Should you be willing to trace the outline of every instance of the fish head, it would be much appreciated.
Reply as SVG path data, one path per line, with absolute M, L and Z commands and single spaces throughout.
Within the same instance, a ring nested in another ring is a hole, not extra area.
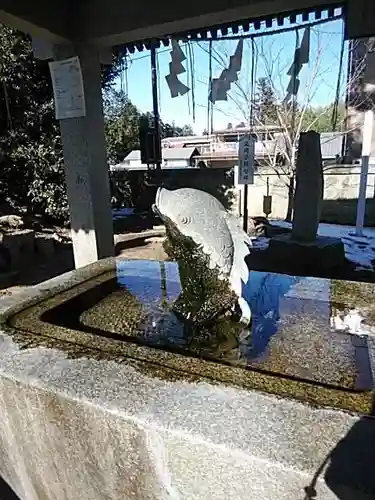
M 191 188 L 182 188 L 174 190 L 169 190 L 165 188 L 159 188 L 156 195 L 154 210 L 163 221 L 170 235 L 176 238 L 189 240 L 199 247 L 209 258 L 209 265 L 212 269 L 217 266 L 221 275 L 228 276 L 233 262 L 233 241 L 225 217 L 225 210 L 221 203 L 213 196 L 203 191 Z
M 170 190 L 163 187 L 159 187 L 156 194 L 155 202 L 153 206 L 153 211 L 159 216 L 173 236 L 177 237 L 190 236 L 188 228 L 191 225 L 197 222 L 194 213 L 194 202 L 191 196 L 186 196 L 182 189 L 174 190 Z

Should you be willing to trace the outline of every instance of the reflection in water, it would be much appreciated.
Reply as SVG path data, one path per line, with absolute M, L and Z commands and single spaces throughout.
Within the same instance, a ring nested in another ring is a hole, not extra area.
M 331 327 L 330 280 L 317 278 L 299 277 L 263 272 L 251 272 L 249 281 L 243 291 L 243 295 L 250 305 L 252 316 L 251 331 L 223 319 L 207 328 L 192 329 L 178 319 L 169 308 L 161 314 L 160 307 L 150 307 L 160 292 L 160 282 L 163 276 L 160 269 L 160 264 L 156 262 L 140 265 L 146 269 L 135 276 L 133 266 L 128 262 L 120 262 L 117 272 L 118 284 L 135 293 L 142 304 L 147 304 L 153 329 L 144 325 L 138 332 L 139 337 L 149 344 L 170 348 L 174 346 L 205 357 L 213 357 L 222 361 L 243 366 L 252 366 L 289 375 L 315 380 L 322 380 L 328 383 L 353 386 L 359 376 L 355 349 L 350 336 L 337 332 Z M 165 294 L 170 308 L 180 294 L 181 286 L 177 264 L 168 261 L 165 265 Z
M 157 298 L 161 300 L 164 294 L 168 302 L 172 302 L 177 299 L 181 289 L 178 266 L 173 262 L 162 262 L 150 260 L 134 261 L 119 260 L 117 263 L 116 273 L 117 281 L 120 286 L 125 288 L 142 301 L 144 301 L 147 297 L 153 300 Z
M 228 364 L 261 369 L 272 372 L 350 388 L 359 388 L 358 380 L 370 380 L 364 372 L 369 371 L 368 360 L 359 366 L 357 352 L 360 346 L 365 353 L 366 347 L 345 332 L 336 330 L 330 325 L 331 311 L 330 299 L 331 289 L 331 280 L 315 278 L 295 277 L 273 273 L 251 272 L 250 279 L 243 292 L 243 296 L 248 300 L 252 313 L 251 331 L 225 317 L 208 324 L 197 326 L 181 319 L 174 314 L 172 306 L 181 295 L 181 285 L 178 265 L 172 262 L 118 260 L 115 277 L 81 293 L 51 310 L 43 317 L 44 321 L 75 329 L 117 338 L 214 360 Z
M 258 272 L 252 272 L 248 283 L 244 291 L 244 297 L 249 302 L 252 312 L 252 325 L 251 332 L 244 331 L 241 336 L 242 342 L 239 347 L 241 354 L 249 360 L 257 358 L 263 354 L 271 338 L 277 331 L 277 324 L 280 318 L 280 302 L 293 285 L 303 278 L 270 273 Z M 178 297 L 181 291 L 178 265 L 173 262 L 164 262 L 162 266 L 158 261 L 142 261 L 142 276 L 134 273 L 134 264 L 128 261 L 119 261 L 117 268 L 117 279 L 120 286 L 128 290 L 143 303 L 149 304 L 162 301 L 163 288 L 167 304 L 171 305 Z M 172 321 L 175 331 L 173 335 L 167 338 L 174 343 L 179 339 L 183 340 L 182 331 L 185 327 L 171 312 L 168 317 L 168 322 Z M 156 327 L 154 333 L 165 337 L 165 317 L 160 317 L 159 310 L 153 310 L 151 323 Z
M 285 296 L 289 293 L 291 299 L 295 297 L 296 285 L 300 284 L 301 293 L 307 298 L 316 297 L 316 284 L 312 283 L 314 279 L 262 272 L 251 272 L 249 283 L 244 287 L 243 295 L 250 305 L 252 313 L 252 319 L 251 332 L 245 329 L 241 332 L 238 348 L 240 357 L 244 357 L 249 361 L 254 361 L 262 358 L 272 337 L 278 330 L 281 311 L 285 314 L 298 314 L 298 306 L 302 306 L 301 300 L 285 301 Z M 170 306 L 178 297 L 181 291 L 178 265 L 173 262 L 164 262 L 165 272 L 158 261 L 142 262 L 142 276 L 134 274 L 134 265 L 127 261 L 119 261 L 117 269 L 117 279 L 120 286 L 125 288 L 137 297 L 141 302 L 149 305 L 162 300 L 161 291 L 165 287 L 165 295 Z M 161 342 L 162 338 L 169 343 L 184 342 L 185 338 L 183 333 L 185 326 L 171 313 L 166 316 L 161 316 L 158 308 L 153 310 L 151 322 L 155 328 L 153 332 L 153 341 L 157 343 Z M 324 316 L 328 323 L 329 315 L 329 290 L 325 294 L 320 293 L 321 306 L 327 310 Z M 310 295 L 303 293 L 303 286 Z M 174 330 L 171 336 L 171 329 L 172 325 Z M 166 279 L 162 279 L 164 274 Z
M 249 302 L 252 313 L 251 342 L 240 343 L 240 352 L 249 360 L 254 360 L 259 358 L 265 351 L 271 338 L 277 331 L 277 324 L 280 318 L 280 301 L 288 291 L 292 285 L 296 283 L 300 278 L 285 275 L 260 272 L 251 272 L 249 281 L 244 290 L 244 298 Z
M 168 262 L 150 261 L 144 260 L 137 262 L 138 269 L 142 272 L 138 273 L 134 273 L 134 261 L 125 261 L 119 260 L 117 264 L 116 272 L 118 285 L 123 288 L 131 292 L 140 302 L 146 306 L 149 314 L 149 328 L 142 329 L 139 334 L 146 342 L 154 344 L 162 344 L 166 342 L 173 345 L 182 345 L 185 343 L 184 338 L 184 326 L 177 318 L 174 314 L 170 313 L 169 309 L 180 294 L 181 288 L 178 265 L 173 262 Z M 169 334 L 173 331 L 173 335 Z

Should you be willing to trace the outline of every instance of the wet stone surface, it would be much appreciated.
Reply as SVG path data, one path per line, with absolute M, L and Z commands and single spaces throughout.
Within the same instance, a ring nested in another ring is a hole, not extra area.
M 253 318 L 251 328 L 245 329 L 224 316 L 206 324 L 196 324 L 186 321 L 175 312 L 174 306 L 181 298 L 180 266 L 173 262 L 141 261 L 123 261 L 119 260 L 116 272 L 108 273 L 94 286 L 79 293 L 79 287 L 73 297 L 43 312 L 41 319 L 46 328 L 62 328 L 70 331 L 83 332 L 182 354 L 187 357 L 211 360 L 247 371 L 255 370 L 283 377 L 292 378 L 348 390 L 366 390 L 372 388 L 371 368 L 367 348 L 366 339 L 345 330 L 336 330 L 332 325 L 332 316 L 340 303 L 343 311 L 347 306 L 341 302 L 344 297 L 338 294 L 336 283 L 325 279 L 294 277 L 270 273 L 252 272 L 245 293 L 251 307 Z M 23 322 L 27 326 L 26 315 Z

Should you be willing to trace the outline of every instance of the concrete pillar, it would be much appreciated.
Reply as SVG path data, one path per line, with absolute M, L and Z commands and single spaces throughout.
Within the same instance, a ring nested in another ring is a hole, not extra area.
M 79 56 L 83 76 L 86 110 L 86 117 L 64 119 L 60 121 L 68 197 L 70 209 L 71 226 L 75 264 L 76 268 L 84 266 L 99 259 L 114 255 L 113 231 L 108 172 L 104 131 L 104 119 L 102 103 L 100 65 L 100 57 L 98 49 L 89 45 L 80 44 L 75 46 L 71 45 L 56 45 L 53 52 L 56 61 L 74 56 Z

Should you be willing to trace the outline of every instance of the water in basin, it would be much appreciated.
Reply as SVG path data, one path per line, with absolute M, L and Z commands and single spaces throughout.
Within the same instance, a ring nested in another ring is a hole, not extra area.
M 295 277 L 273 273 L 251 272 L 246 291 L 253 315 L 251 329 L 246 329 L 226 318 L 198 327 L 181 320 L 172 312 L 172 306 L 179 296 L 181 289 L 178 265 L 172 262 L 118 260 L 116 271 L 108 274 L 108 279 L 43 313 L 42 320 L 57 326 L 96 334 L 215 361 L 222 364 L 239 366 L 246 370 L 257 370 L 351 390 L 364 390 L 372 388 L 371 369 L 368 356 L 366 337 L 348 332 L 346 328 L 338 328 L 332 317 L 351 308 L 348 304 L 336 301 L 333 284 L 329 279 Z

